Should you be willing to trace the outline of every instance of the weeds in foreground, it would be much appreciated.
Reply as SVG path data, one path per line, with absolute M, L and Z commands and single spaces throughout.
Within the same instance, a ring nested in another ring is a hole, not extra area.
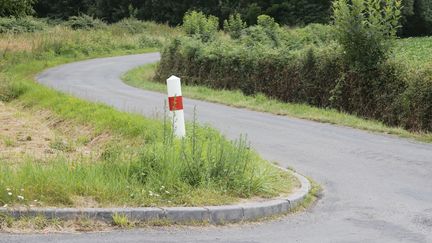
M 127 228 L 133 226 L 132 222 L 130 222 L 130 221 L 126 215 L 119 214 L 115 213 L 112 218 L 113 220 L 113 225 L 116 226 L 120 228 Z

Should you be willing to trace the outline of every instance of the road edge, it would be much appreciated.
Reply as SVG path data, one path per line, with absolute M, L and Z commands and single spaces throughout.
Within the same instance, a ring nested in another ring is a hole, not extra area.
M 192 207 L 153 207 L 131 208 L 30 208 L 14 209 L 0 208 L 0 214 L 7 215 L 17 219 L 25 217 L 31 217 L 42 216 L 48 219 L 73 220 L 83 218 L 108 222 L 113 222 L 113 216 L 120 215 L 127 217 L 129 220 L 142 222 L 165 221 L 176 224 L 201 223 L 207 223 L 216 225 L 229 223 L 250 222 L 255 221 L 288 213 L 297 208 L 306 198 L 311 190 L 311 184 L 307 178 L 295 172 L 292 172 L 302 186 L 287 197 L 272 199 L 260 202 L 252 202 L 230 205 L 214 206 Z

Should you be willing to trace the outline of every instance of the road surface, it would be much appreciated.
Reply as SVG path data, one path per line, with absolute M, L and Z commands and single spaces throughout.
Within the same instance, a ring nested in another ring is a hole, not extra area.
M 254 148 L 266 159 L 274 161 L 285 167 L 290 166 L 305 175 L 313 178 L 324 187 L 323 197 L 315 206 L 306 212 L 294 214 L 275 221 L 257 224 L 199 228 L 183 227 L 154 228 L 103 233 L 77 234 L 29 235 L 0 235 L 0 242 L 202 242 L 432 242 L 432 145 L 385 135 L 376 134 L 349 128 L 257 112 L 194 100 L 184 99 L 187 119 L 192 117 L 193 107 L 197 106 L 199 122 L 211 124 L 232 139 L 238 138 L 240 134 L 247 134 Z M 46 85 L 88 100 L 105 103 L 124 111 L 140 113 L 146 116 L 156 116 L 162 112 L 165 95 L 129 87 L 120 80 L 120 75 L 137 66 L 157 61 L 159 54 L 144 54 L 119 57 L 98 59 L 68 64 L 48 70 L 39 76 L 39 81 Z

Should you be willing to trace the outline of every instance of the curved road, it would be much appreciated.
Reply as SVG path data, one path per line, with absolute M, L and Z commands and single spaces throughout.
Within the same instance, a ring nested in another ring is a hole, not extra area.
M 247 133 L 252 145 L 264 158 L 275 161 L 284 166 L 292 166 L 299 172 L 313 178 L 324 187 L 324 195 L 317 205 L 306 212 L 298 213 L 275 221 L 257 224 L 202 228 L 184 227 L 145 229 L 104 233 L 37 235 L 0 235 L 0 242 L 134 242 L 432 242 L 432 144 L 425 144 L 391 136 L 374 134 L 359 130 L 229 107 L 217 104 L 185 99 L 186 118 L 191 118 L 193 107 L 197 106 L 199 120 L 219 129 L 230 138 L 236 138 L 241 134 Z M 37 78 L 44 84 L 88 100 L 105 103 L 124 111 L 135 112 L 148 116 L 154 116 L 162 111 L 165 95 L 136 89 L 121 82 L 120 77 L 126 71 L 140 65 L 157 61 L 159 54 L 136 55 L 92 60 L 68 64 L 48 70 Z

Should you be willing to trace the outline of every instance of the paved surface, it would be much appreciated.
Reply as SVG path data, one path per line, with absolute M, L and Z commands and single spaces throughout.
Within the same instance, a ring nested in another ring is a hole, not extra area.
M 264 158 L 277 161 L 284 166 L 292 166 L 299 172 L 315 179 L 324 187 L 324 197 L 309 211 L 289 216 L 276 221 L 252 225 L 200 228 L 165 228 L 86 234 L 44 235 L 0 235 L 0 242 L 198 242 L 432 242 L 432 145 L 383 135 L 379 135 L 348 128 L 227 107 L 220 105 L 185 99 L 186 116 L 190 119 L 193 106 L 197 106 L 200 121 L 209 123 L 219 129 L 230 138 L 237 138 L 240 133 L 247 134 L 253 146 Z M 66 65 L 52 69 L 41 75 L 40 80 L 45 84 L 70 93 L 80 97 L 109 104 L 123 110 L 141 113 L 150 116 L 157 114 L 162 108 L 165 96 L 161 94 L 139 90 L 123 84 L 118 77 L 123 73 L 136 66 L 155 61 L 159 58 L 157 54 L 140 55 L 92 60 Z

